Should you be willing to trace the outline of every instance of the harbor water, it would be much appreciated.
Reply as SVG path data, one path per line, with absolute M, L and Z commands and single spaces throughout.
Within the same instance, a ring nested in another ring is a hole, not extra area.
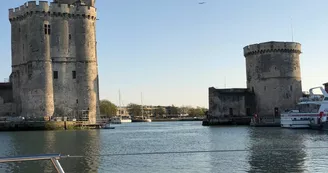
M 275 127 L 263 127 L 259 128 L 244 126 L 207 127 L 201 126 L 201 122 L 154 122 L 150 123 L 133 123 L 113 125 L 117 128 L 110 130 L 64 131 L 5 132 L 0 133 L 0 156 L 9 156 L 52 153 L 59 153 L 73 156 L 69 158 L 61 159 L 60 162 L 66 172 L 71 173 L 97 172 L 102 173 L 166 173 L 171 172 L 194 173 L 241 172 L 278 172 L 282 173 L 301 172 L 328 172 L 328 147 L 328 133 L 311 130 L 301 130 L 283 129 Z M 32 162 L 0 164 L 0 172 L 12 173 L 25 172 L 54 172 L 52 165 L 49 161 Z

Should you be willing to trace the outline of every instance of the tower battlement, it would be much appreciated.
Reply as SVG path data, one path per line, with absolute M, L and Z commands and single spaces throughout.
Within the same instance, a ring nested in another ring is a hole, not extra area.
M 254 44 L 246 46 L 243 48 L 245 57 L 249 55 L 266 53 L 269 52 L 290 52 L 301 53 L 301 44 L 296 42 L 280 42 L 270 41 L 272 42 L 267 42 L 256 44 Z
M 74 18 L 80 18 L 78 17 L 87 18 L 92 20 L 96 20 L 96 8 L 92 6 L 78 6 L 67 4 L 60 4 L 55 2 L 51 2 L 50 4 L 46 1 L 39 1 L 38 5 L 36 1 L 30 1 L 19 7 L 9 9 L 9 19 L 10 21 L 19 20 L 24 18 L 35 13 L 43 13 L 44 15 L 57 16 L 66 16 Z

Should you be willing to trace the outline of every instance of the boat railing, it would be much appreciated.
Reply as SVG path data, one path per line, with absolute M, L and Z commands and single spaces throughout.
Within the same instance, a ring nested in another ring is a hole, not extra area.
M 0 163 L 15 162 L 32 161 L 50 160 L 52 163 L 54 167 L 58 173 L 65 173 L 59 161 L 59 160 L 62 156 L 59 154 L 45 154 L 43 155 L 35 155 L 25 156 L 7 157 L 0 157 Z

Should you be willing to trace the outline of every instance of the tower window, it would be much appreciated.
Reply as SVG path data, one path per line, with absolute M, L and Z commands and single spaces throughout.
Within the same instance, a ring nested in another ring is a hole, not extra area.
M 52 34 L 51 33 L 51 29 L 49 24 L 47 30 L 48 28 L 48 35 Z
M 71 40 L 71 34 L 69 34 L 69 40 Z
M 233 108 L 229 108 L 229 115 L 232 116 L 233 114 Z
M 44 24 L 44 31 L 46 35 L 50 35 L 51 34 L 51 30 L 50 25 Z
M 290 96 L 287 92 L 286 94 L 286 97 L 287 99 L 291 97 Z
M 45 23 L 44 28 L 44 32 L 47 36 L 47 25 Z
M 72 71 L 72 75 L 73 79 L 76 79 L 76 71 Z
M 28 79 L 31 79 L 32 77 L 32 65 L 30 62 L 28 65 Z
M 266 86 L 264 86 L 264 91 L 266 91 Z
M 251 109 L 250 108 L 246 108 L 246 116 L 251 116 Z
M 53 77 L 54 79 L 58 79 L 58 71 L 54 71 L 53 73 Z
M 274 110 L 274 116 L 277 117 L 279 116 L 279 108 L 275 107 Z
M 293 89 L 291 85 L 290 87 L 290 91 L 294 90 Z

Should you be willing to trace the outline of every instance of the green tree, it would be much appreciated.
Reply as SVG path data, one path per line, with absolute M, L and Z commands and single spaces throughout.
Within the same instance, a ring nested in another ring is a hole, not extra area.
M 172 115 L 176 115 L 180 114 L 180 109 L 179 108 L 174 106 L 175 105 L 173 105 L 169 107 L 169 114 Z
M 107 117 L 111 117 L 116 115 L 117 110 L 117 106 L 109 101 L 107 100 L 101 100 L 100 103 L 100 111 L 101 115 L 103 115 Z
M 131 103 L 127 105 L 127 109 L 130 115 L 134 117 L 138 117 L 142 116 L 141 107 L 142 106 L 137 104 Z
M 192 109 L 192 107 L 188 106 L 183 106 L 179 108 L 181 114 L 188 114 L 190 109 Z
M 206 116 L 206 112 L 209 110 L 206 108 L 201 108 L 203 113 L 201 116 Z
M 196 107 L 198 108 L 193 108 L 189 109 L 189 113 L 188 111 L 189 116 L 194 116 L 192 117 L 199 116 L 205 116 L 205 112 L 208 110 L 206 108 Z
M 154 112 L 155 116 L 158 116 L 163 117 L 163 116 L 165 113 L 165 109 L 163 107 L 159 106 L 158 105 Z

